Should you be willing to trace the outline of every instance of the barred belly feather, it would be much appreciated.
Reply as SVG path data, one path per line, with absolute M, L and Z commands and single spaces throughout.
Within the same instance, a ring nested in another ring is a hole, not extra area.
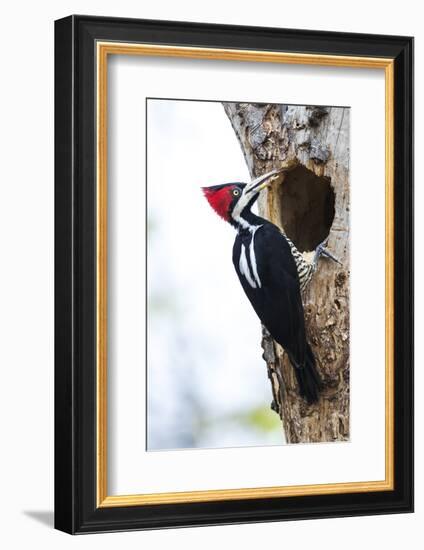
M 307 262 L 303 255 L 298 250 L 292 241 L 283 233 L 288 243 L 297 268 L 299 278 L 300 290 L 303 291 L 307 286 L 316 270 L 316 263 L 312 262 L 312 263 Z

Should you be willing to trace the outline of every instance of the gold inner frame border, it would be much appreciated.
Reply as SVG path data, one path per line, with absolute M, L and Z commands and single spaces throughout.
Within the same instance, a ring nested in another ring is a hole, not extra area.
M 394 490 L 394 60 L 390 58 L 380 58 L 279 52 L 158 45 L 135 43 L 96 41 L 97 83 L 96 96 L 97 106 L 96 119 L 97 140 L 96 157 L 97 220 L 96 224 L 97 242 L 96 266 L 97 284 L 96 307 L 97 332 L 96 337 L 96 375 L 97 387 L 96 432 L 97 507 L 113 507 L 251 499 L 383 491 Z M 385 476 L 385 480 L 320 484 L 207 490 L 180 492 L 121 495 L 109 496 L 107 492 L 107 153 L 107 64 L 109 55 L 129 55 L 258 62 L 360 68 L 383 69 L 385 73 Z

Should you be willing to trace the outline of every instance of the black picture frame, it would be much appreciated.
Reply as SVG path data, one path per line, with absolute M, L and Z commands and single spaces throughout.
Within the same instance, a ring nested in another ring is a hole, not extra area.
M 234 26 L 82 16 L 73 15 L 55 22 L 55 527 L 71 534 L 137 529 L 241 523 L 409 512 L 413 510 L 413 86 L 413 39 L 409 37 Z M 138 506 L 98 507 L 96 496 L 96 209 L 96 162 L 95 43 L 100 40 L 265 51 L 298 52 L 342 56 L 381 57 L 394 59 L 394 222 L 395 248 L 394 275 L 395 279 L 394 398 L 394 490 L 356 493 Z

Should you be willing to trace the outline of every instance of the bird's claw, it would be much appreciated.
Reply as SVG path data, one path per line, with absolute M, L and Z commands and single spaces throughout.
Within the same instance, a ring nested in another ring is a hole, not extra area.
M 323 256 L 331 259 L 340 265 L 342 265 L 342 264 L 326 247 L 326 246 L 328 242 L 328 238 L 321 243 L 317 246 L 315 254 L 317 260 L 321 255 Z

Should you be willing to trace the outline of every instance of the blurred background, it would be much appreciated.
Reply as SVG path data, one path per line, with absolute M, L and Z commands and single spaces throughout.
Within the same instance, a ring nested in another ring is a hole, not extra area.
M 235 236 L 234 229 L 215 214 L 201 192 L 201 187 L 235 181 L 251 181 L 238 141 L 220 103 L 191 101 L 149 99 L 147 103 L 147 206 L 148 210 L 147 277 L 148 282 L 147 345 L 147 450 L 226 447 L 283 444 L 284 440 L 279 418 L 270 408 L 272 397 L 265 363 L 262 359 L 260 323 L 243 292 L 232 264 L 232 248 Z

